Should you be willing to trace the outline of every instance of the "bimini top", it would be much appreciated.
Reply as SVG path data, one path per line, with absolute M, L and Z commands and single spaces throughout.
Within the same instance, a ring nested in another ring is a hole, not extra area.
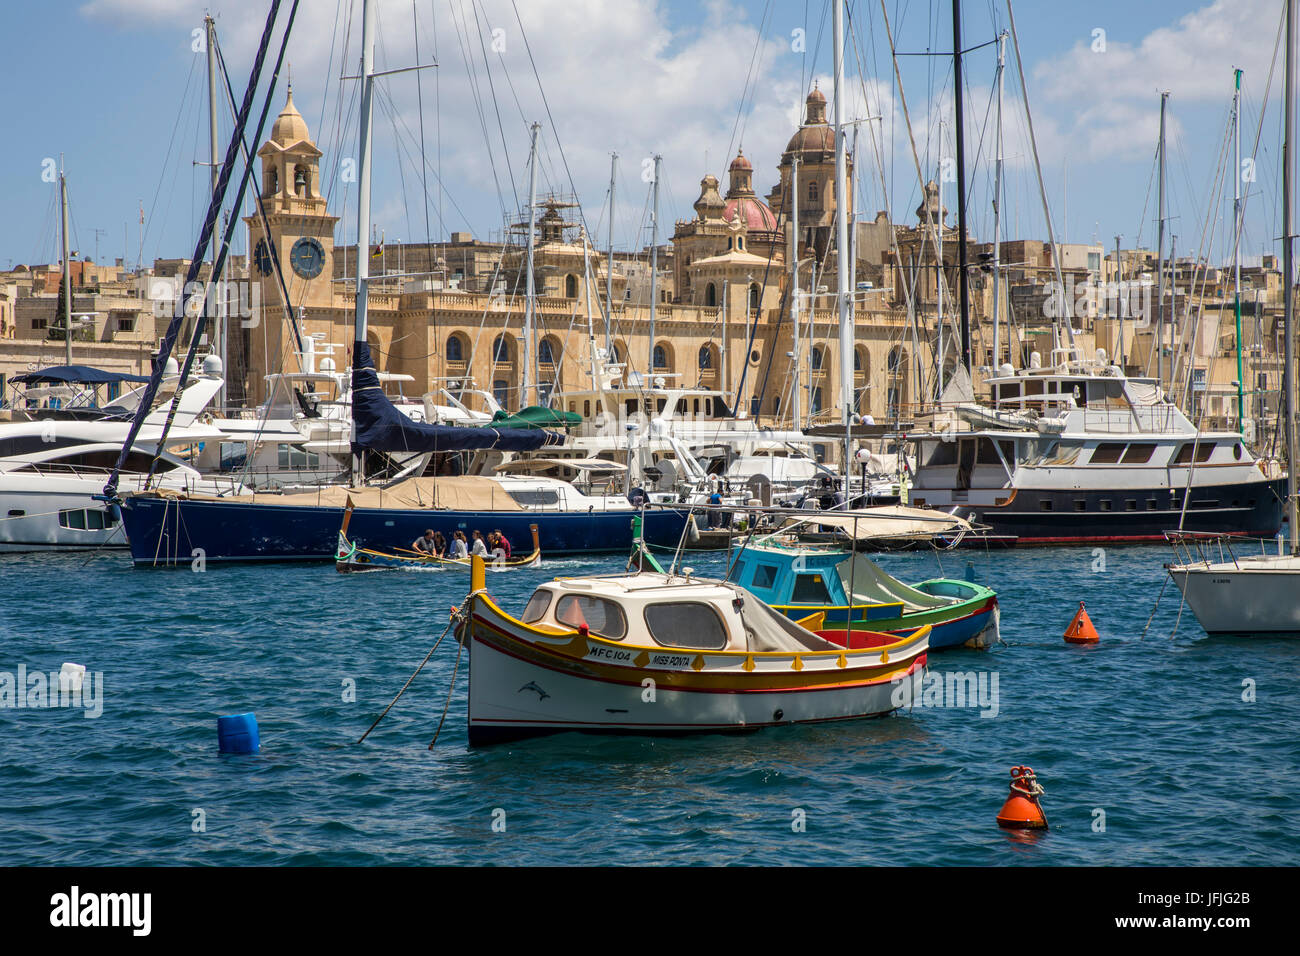
M 77 365 L 50 366 L 33 372 L 11 376 L 10 381 L 15 383 L 32 384 L 84 384 L 93 385 L 119 383 L 123 382 L 141 384 L 150 382 L 148 377 L 108 371 L 87 366 Z

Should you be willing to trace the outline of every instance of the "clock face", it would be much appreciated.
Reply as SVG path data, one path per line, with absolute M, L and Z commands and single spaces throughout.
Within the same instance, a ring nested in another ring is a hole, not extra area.
M 259 240 L 255 248 L 253 258 L 254 264 L 258 271 L 263 275 L 268 275 L 271 273 L 273 266 L 269 247 L 265 238 Z
M 296 241 L 291 249 L 290 260 L 293 270 L 301 277 L 309 279 L 317 277 L 323 271 L 325 256 L 323 247 L 317 239 L 310 237 L 303 237 Z

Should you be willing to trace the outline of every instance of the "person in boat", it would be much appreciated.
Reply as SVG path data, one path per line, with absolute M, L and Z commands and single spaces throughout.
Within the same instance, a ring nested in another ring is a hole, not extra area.
M 437 556 L 437 551 L 435 541 L 435 532 L 431 529 L 427 529 L 424 534 L 416 539 L 411 546 L 411 550 L 432 556 Z
M 640 508 L 645 504 L 647 497 L 644 489 L 639 486 L 634 486 L 628 493 L 628 501 L 635 507 Z
M 507 561 L 511 558 L 512 550 L 510 543 L 503 533 L 500 529 L 495 529 L 492 533 L 492 544 L 494 548 L 499 548 L 504 551 L 504 556 Z
M 486 557 L 488 556 L 488 551 L 481 532 L 475 529 L 472 533 L 473 542 L 472 540 L 471 554 Z
M 435 531 L 433 537 L 434 553 L 436 557 L 445 557 L 447 549 L 447 543 L 445 537 L 439 532 Z
M 454 532 L 452 544 L 451 555 L 454 558 L 463 559 L 469 557 L 469 551 L 466 539 L 463 531 L 458 530 Z

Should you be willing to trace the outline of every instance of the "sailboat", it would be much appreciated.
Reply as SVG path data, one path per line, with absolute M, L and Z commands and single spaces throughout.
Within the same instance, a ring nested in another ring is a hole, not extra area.
M 1283 237 L 1284 317 L 1283 413 L 1288 465 L 1287 488 L 1288 540 L 1279 537 L 1278 553 L 1237 557 L 1227 536 L 1197 534 L 1184 531 L 1169 532 L 1167 536 L 1181 560 L 1165 567 L 1202 627 L 1209 634 L 1284 634 L 1300 636 L 1300 524 L 1297 520 L 1296 425 L 1293 240 L 1294 130 L 1296 67 L 1295 0 L 1286 0 L 1286 52 L 1283 156 Z
M 334 560 L 347 498 L 360 502 L 351 518 L 352 539 L 363 545 L 386 548 L 413 540 L 430 528 L 449 536 L 457 530 L 499 529 L 512 541 L 528 539 L 531 523 L 539 526 L 540 548 L 550 554 L 625 551 L 631 542 L 631 518 L 637 509 L 624 498 L 592 500 L 556 479 L 463 477 L 449 478 L 414 477 L 385 486 L 330 487 L 300 494 L 215 496 L 149 490 L 123 495 L 119 503 L 135 565 L 147 567 L 185 565 L 201 554 L 203 561 Z M 369 259 L 358 255 L 351 398 L 351 444 L 355 477 L 364 469 L 366 452 L 410 454 L 480 450 L 526 451 L 563 443 L 564 435 L 538 428 L 459 427 L 417 422 L 400 412 L 385 395 L 367 338 Z M 363 66 L 358 173 L 358 248 L 367 248 L 370 225 L 370 186 L 373 104 L 374 3 L 363 7 Z M 646 514 L 647 536 L 653 540 L 676 541 L 686 520 L 685 512 L 663 509 Z M 225 164 L 232 167 L 247 111 L 237 124 Z M 163 345 L 169 352 L 179 330 L 174 320 Z M 116 499 L 116 474 L 105 490 L 105 497 Z

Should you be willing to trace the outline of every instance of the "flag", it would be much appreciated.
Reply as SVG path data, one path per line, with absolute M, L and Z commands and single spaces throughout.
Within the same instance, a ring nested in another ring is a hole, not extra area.
M 382 238 L 380 244 L 372 251 L 371 258 L 378 258 L 382 257 L 384 250 L 384 241 Z

